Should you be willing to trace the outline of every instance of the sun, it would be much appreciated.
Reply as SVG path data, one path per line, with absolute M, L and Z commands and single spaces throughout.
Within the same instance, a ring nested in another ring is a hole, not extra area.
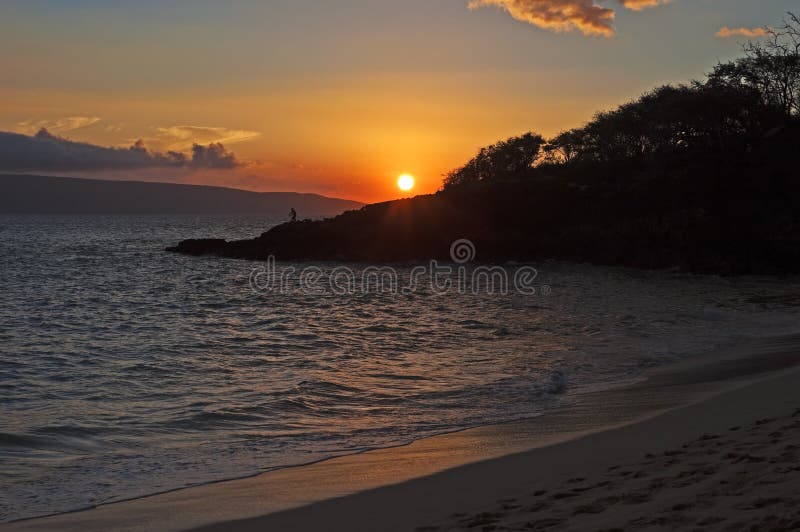
M 415 185 L 415 179 L 412 175 L 408 174 L 403 174 L 398 178 L 397 182 L 397 186 L 403 191 L 410 191 Z

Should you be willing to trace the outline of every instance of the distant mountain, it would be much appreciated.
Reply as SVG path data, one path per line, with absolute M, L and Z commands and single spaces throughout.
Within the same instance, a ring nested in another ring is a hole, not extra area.
M 337 215 L 345 211 L 360 208 L 362 203 L 313 194 L 286 192 L 267 192 L 261 193 L 222 187 L 128 181 L 118 181 L 29 175 L 0 175 L 0 213 L 79 214 L 258 214 L 286 216 L 291 208 L 295 208 L 301 218 Z

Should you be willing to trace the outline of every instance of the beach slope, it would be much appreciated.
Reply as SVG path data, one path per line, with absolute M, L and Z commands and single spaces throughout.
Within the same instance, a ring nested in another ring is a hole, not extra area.
M 644 381 L 625 387 L 582 394 L 563 407 L 536 419 L 463 431 L 420 440 L 409 445 L 346 456 L 309 465 L 97 507 L 90 510 L 2 525 L 3 531 L 82 530 L 158 531 L 195 529 L 202 531 L 322 530 L 331 531 L 401 530 L 672 529 L 676 528 L 727 529 L 790 529 L 800 527 L 800 378 L 798 338 L 788 337 L 744 345 L 659 371 Z
M 523 453 L 462 467 L 410 482 L 268 516 L 201 528 L 206 532 L 229 530 L 348 530 L 611 530 L 662 529 L 745 530 L 800 530 L 800 372 L 792 371 L 635 424 Z

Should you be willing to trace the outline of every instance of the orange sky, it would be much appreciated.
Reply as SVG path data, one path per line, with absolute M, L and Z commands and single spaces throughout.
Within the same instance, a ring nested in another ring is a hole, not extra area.
M 194 172 L 188 175 L 162 170 L 141 174 L 138 178 L 182 180 L 262 190 L 304 190 L 368 201 L 379 201 L 399 196 L 395 181 L 400 174 L 411 173 L 418 180 L 414 193 L 436 192 L 443 174 L 469 158 L 481 146 L 531 128 L 534 123 L 539 130 L 554 134 L 562 124 L 576 124 L 589 116 L 601 98 L 588 99 L 578 94 L 551 94 L 557 91 L 541 83 L 539 95 L 550 93 L 546 105 L 531 105 L 523 95 L 505 90 L 504 85 L 511 80 L 520 87 L 537 83 L 530 75 L 509 73 L 488 76 L 420 74 L 413 77 L 387 74 L 318 79 L 297 86 L 252 93 L 247 87 L 238 88 L 231 97 L 203 91 L 180 91 L 124 97 L 102 94 L 85 95 L 49 90 L 14 94 L 16 119 L 8 126 L 15 131 L 33 134 L 40 125 L 66 138 L 102 145 L 126 146 L 141 138 L 148 148 L 159 151 L 188 149 L 192 142 L 222 141 L 245 164 L 237 170 Z M 29 116 L 51 117 L 39 120 L 22 119 Z M 109 173 L 113 177 L 127 177 L 129 173 Z M 81 116 L 86 120 L 64 120 Z M 68 108 L 76 113 L 63 115 Z
M 106 146 L 127 146 L 141 138 L 149 149 L 186 151 L 194 143 L 222 142 L 243 165 L 232 170 L 187 170 L 101 171 L 101 177 L 161 180 L 223 185 L 264 191 L 281 190 L 312 192 L 373 202 L 398 197 L 397 176 L 409 172 L 418 179 L 414 193 L 432 193 L 440 186 L 442 174 L 468 160 L 481 146 L 531 130 L 547 135 L 582 124 L 597 110 L 618 104 L 658 84 L 700 77 L 717 61 L 737 54 L 738 40 L 715 36 L 722 27 L 753 27 L 778 21 L 794 1 L 776 0 L 767 7 L 736 0 L 698 3 L 685 0 L 662 2 L 621 1 L 552 0 L 553 5 L 579 4 L 588 6 L 591 23 L 541 19 L 536 3 L 525 0 L 480 2 L 461 0 L 386 2 L 375 0 L 346 0 L 322 4 L 305 0 L 227 3 L 142 1 L 138 6 L 117 6 L 95 0 L 39 0 L 21 5 L 0 5 L 0 49 L 15 51 L 0 55 L 0 130 L 33 134 L 40 126 L 69 139 Z M 91 176 L 83 171 L 63 174 Z

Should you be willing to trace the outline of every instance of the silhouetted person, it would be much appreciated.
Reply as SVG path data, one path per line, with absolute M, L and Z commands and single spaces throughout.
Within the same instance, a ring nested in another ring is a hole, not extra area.
M 291 207 L 290 212 L 290 221 L 292 222 L 296 222 L 297 220 L 297 213 L 295 209 Z

